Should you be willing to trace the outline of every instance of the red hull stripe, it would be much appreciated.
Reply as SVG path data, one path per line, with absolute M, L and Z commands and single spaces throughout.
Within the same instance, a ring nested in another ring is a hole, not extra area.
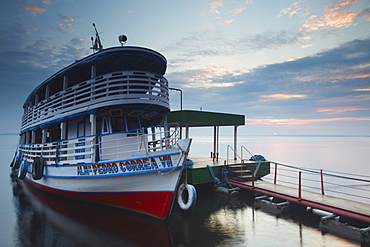
M 157 218 L 164 219 L 167 217 L 171 208 L 172 200 L 175 192 L 106 192 L 102 193 L 82 192 L 74 192 L 59 190 L 48 187 L 35 183 L 28 179 L 27 181 L 31 182 L 34 186 L 42 190 L 52 193 L 62 195 L 81 200 L 83 200 L 101 204 L 109 205 L 118 207 L 138 212 L 153 216 Z

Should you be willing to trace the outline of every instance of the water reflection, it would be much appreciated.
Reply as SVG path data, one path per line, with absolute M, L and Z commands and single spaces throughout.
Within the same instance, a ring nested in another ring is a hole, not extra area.
M 17 218 L 15 242 L 15 246 L 172 246 L 169 232 L 167 226 L 164 222 L 159 221 L 143 216 L 125 212 L 114 208 L 102 206 L 64 198 L 46 193 L 32 187 L 25 181 L 13 180 L 14 203 L 17 211 Z
M 14 246 L 203 246 L 244 246 L 248 244 L 258 246 L 357 246 L 350 242 L 328 234 L 323 235 L 318 227 L 318 220 L 300 213 L 278 216 L 255 208 L 252 201 L 248 201 L 244 197 L 239 200 L 231 200 L 215 195 L 209 191 L 198 191 L 199 200 L 192 210 L 184 212 L 175 204 L 171 216 L 165 222 L 141 215 L 109 207 L 102 206 L 52 195 L 38 190 L 29 185 L 26 181 L 20 181 L 12 175 L 13 198 L 17 219 L 14 231 Z
M 200 223 L 208 219 L 216 211 L 226 202 L 220 198 L 214 200 L 213 196 L 203 196 L 204 200 L 199 200 L 196 207 L 192 211 L 184 212 L 175 204 L 172 215 L 167 221 L 161 221 L 149 217 L 115 208 L 98 205 L 62 197 L 41 191 L 35 188 L 26 181 L 17 179 L 15 174 L 11 174 L 11 180 L 13 191 L 13 201 L 16 212 L 17 221 L 14 231 L 14 246 L 198 246 L 194 243 L 205 243 L 201 246 L 215 246 L 226 238 L 230 238 L 230 227 Z M 202 234 L 200 239 L 198 234 Z

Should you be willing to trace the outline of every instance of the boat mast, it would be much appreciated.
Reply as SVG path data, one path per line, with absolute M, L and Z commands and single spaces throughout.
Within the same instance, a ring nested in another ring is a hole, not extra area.
M 96 38 L 95 36 L 95 42 L 93 37 L 91 37 L 92 43 L 92 45 L 91 50 L 92 48 L 95 53 L 95 51 L 97 52 L 102 50 L 103 48 L 103 46 L 101 42 L 99 34 L 95 25 L 95 23 L 91 24 L 94 26 Z

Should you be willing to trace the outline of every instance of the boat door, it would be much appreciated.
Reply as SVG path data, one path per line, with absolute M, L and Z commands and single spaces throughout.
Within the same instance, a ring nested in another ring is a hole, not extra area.
M 86 125 L 85 121 L 79 121 L 77 125 L 77 135 L 78 141 L 76 144 L 77 147 L 83 147 L 86 145 L 85 138 L 81 138 L 86 136 Z M 78 148 L 77 150 L 76 148 L 76 153 L 85 153 L 85 148 Z M 79 159 L 85 159 L 85 155 L 78 155 L 74 158 Z

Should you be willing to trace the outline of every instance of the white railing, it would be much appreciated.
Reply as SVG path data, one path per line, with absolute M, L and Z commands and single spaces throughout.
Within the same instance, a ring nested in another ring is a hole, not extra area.
M 47 143 L 37 144 L 23 144 L 19 146 L 19 151 L 23 152 L 23 156 L 27 161 L 32 162 L 35 157 L 42 156 L 47 165 L 89 163 L 94 162 L 94 153 L 96 136 L 90 136 L 86 137 L 73 139 Z
M 119 159 L 123 157 L 129 157 L 133 155 L 140 154 L 147 155 L 152 152 L 160 151 L 170 149 L 175 146 L 179 138 L 179 130 L 175 129 L 174 131 L 166 130 L 166 125 L 161 125 L 148 128 L 139 129 L 134 131 L 109 134 L 100 136 L 100 147 L 99 145 L 100 160 L 112 160 Z
M 138 103 L 148 103 L 169 108 L 169 101 L 168 82 L 163 76 L 151 73 L 139 71 L 121 71 L 107 74 L 85 81 L 52 95 L 33 106 L 28 108 L 22 118 L 22 130 L 37 125 L 63 117 L 99 107 L 109 105 L 127 104 Z
M 99 136 L 95 135 L 86 137 L 39 144 L 23 144 L 19 146 L 19 151 L 23 153 L 23 158 L 32 163 L 35 157 L 42 156 L 47 165 L 79 164 L 80 163 L 92 163 L 96 162 L 96 153 L 99 152 L 99 160 L 115 160 L 129 158 L 133 155 L 139 154 L 148 155 L 153 152 L 165 150 L 173 148 L 179 139 L 179 132 L 178 128 L 171 131 L 167 129 L 166 125 L 162 125 L 133 131 L 108 134 Z

